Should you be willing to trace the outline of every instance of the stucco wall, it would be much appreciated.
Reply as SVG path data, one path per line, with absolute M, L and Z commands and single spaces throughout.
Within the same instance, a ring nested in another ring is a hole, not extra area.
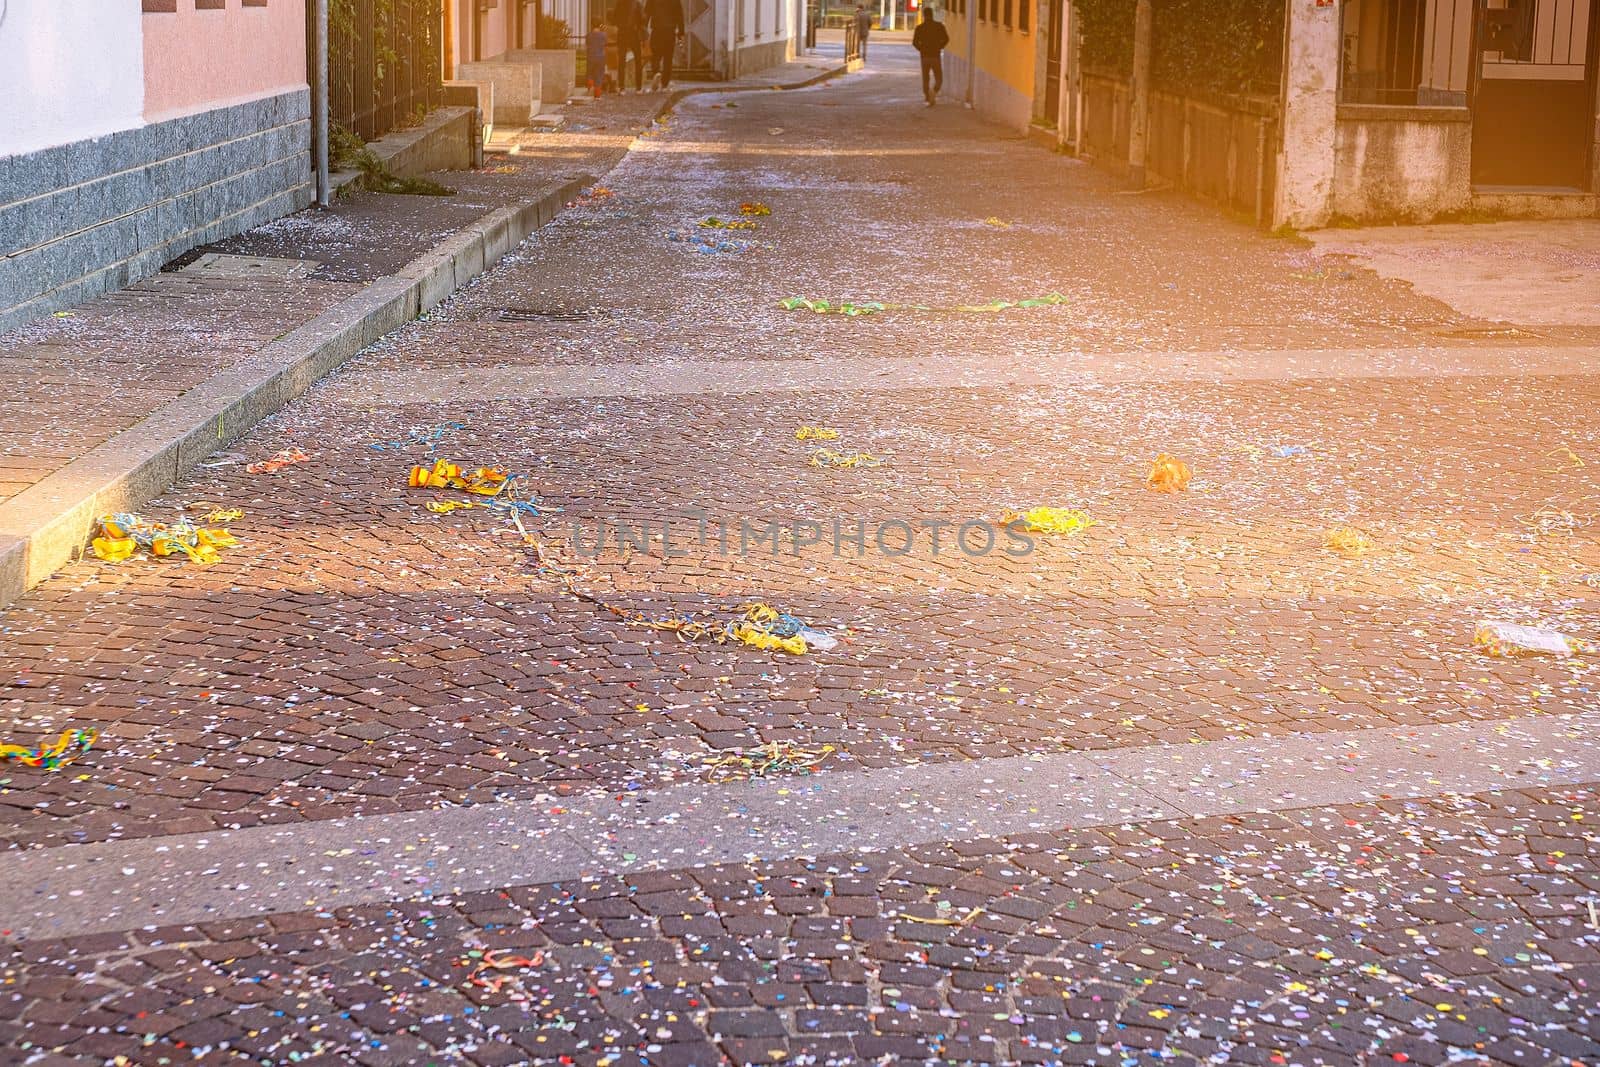
M 24 153 L 140 126 L 142 120 L 143 78 L 139 5 L 131 0 L 8 0 L 0 27 L 0 157 Z
M 793 55 L 794 0 L 719 0 L 725 10 L 716 14 L 717 52 L 722 58 L 718 74 L 723 77 L 736 77 L 749 74 L 785 61 Z
M 1469 206 L 1471 198 L 1471 116 L 1466 108 L 1427 108 L 1342 105 L 1338 110 L 1333 187 L 1333 211 L 1336 216 L 1359 221 L 1396 221 L 1423 222 Z
M 1022 132 L 1030 127 L 1033 106 L 1031 93 L 1020 90 L 1010 83 L 981 67 L 975 73 L 973 80 L 974 109 L 983 117 Z M 961 101 L 965 93 L 967 73 L 966 57 L 946 51 L 943 64 L 944 84 L 942 99 L 951 102 Z
M 225 0 L 225 8 L 196 10 L 195 0 L 177 0 L 175 12 L 146 12 L 142 17 L 145 83 L 143 116 L 150 122 L 216 107 L 306 87 L 305 0 L 267 0 L 266 6 L 243 6 L 243 0 Z

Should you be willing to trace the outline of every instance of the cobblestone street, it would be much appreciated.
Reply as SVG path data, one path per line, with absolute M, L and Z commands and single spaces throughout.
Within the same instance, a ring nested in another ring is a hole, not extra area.
M 597 186 L 456 296 L 367 350 L 142 511 L 242 511 L 220 563 L 78 560 L 0 615 L 0 682 L 9 741 L 98 727 L 94 748 L 60 771 L 0 764 L 0 1062 L 34 1064 L 1501 1064 L 1600 1065 L 1600 679 L 1593 654 L 1496 658 L 1473 644 L 1478 622 L 1521 622 L 1600 642 L 1598 327 L 1514 330 L 1176 194 L 1128 192 L 1105 172 L 982 122 L 951 97 L 924 108 L 910 48 L 878 42 L 868 69 L 802 89 L 692 95 L 643 133 Z M 759 601 L 812 627 L 804 655 L 672 632 L 673 619 L 721 625 Z M 406 480 L 437 460 L 518 473 L 513 508 Z M 1004 523 L 1034 507 L 1081 509 L 1092 524 L 1020 538 Z M 551 166 L 600 131 L 528 134 L 528 157 Z M 1193 469 L 1186 492 L 1151 492 L 1145 480 L 1160 453 Z M 259 475 L 246 467 L 297 447 L 310 459 Z

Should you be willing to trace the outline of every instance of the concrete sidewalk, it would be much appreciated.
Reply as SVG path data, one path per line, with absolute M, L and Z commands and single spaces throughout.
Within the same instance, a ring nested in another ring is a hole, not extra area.
M 189 468 L 298 395 L 339 363 L 476 277 L 624 156 L 635 140 L 678 100 L 692 93 L 808 84 L 842 70 L 842 62 L 823 53 L 725 84 L 680 87 L 672 93 L 615 95 L 573 109 L 561 130 L 524 132 L 511 156 L 491 156 L 483 171 L 430 174 L 458 192 L 449 198 L 355 192 L 325 210 L 313 208 L 193 251 L 137 284 L 0 336 L 0 373 L 9 385 L 0 410 L 0 605 L 9 603 L 83 550 L 97 515 L 137 508 Z

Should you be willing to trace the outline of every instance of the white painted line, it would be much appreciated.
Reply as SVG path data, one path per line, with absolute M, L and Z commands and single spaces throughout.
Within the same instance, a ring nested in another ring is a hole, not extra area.
M 0 873 L 0 929 L 14 939 L 33 939 L 392 901 L 610 873 L 782 858 L 1090 826 L 1515 788 L 1535 788 L 1600 781 L 1600 711 L 1573 715 L 1003 758 L 727 784 L 685 783 L 654 791 L 499 804 L 9 853 Z
M 806 391 L 872 392 L 958 388 L 991 389 L 1150 380 L 1152 374 L 1193 382 L 1398 379 L 1443 377 L 1500 378 L 1534 375 L 1591 375 L 1597 372 L 1590 349 L 1577 347 L 1519 347 L 1491 348 L 1436 347 L 1405 349 L 1099 352 L 1063 351 L 1047 359 L 958 355 L 898 358 L 757 360 L 700 360 L 582 365 L 541 365 L 440 368 L 426 399 L 430 403 L 494 399 L 637 397 Z M 359 405 L 417 403 L 419 397 L 402 375 L 381 371 L 344 373 L 327 381 L 321 397 Z

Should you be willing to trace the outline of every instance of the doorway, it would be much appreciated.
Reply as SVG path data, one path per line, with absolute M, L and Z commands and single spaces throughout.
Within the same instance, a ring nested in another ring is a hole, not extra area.
M 1056 124 L 1060 109 L 1062 76 L 1064 0 L 1049 0 L 1046 31 L 1046 49 L 1044 117 L 1046 122 Z
M 1540 187 L 1588 190 L 1592 133 L 1595 39 L 1594 0 L 1479 0 L 1475 41 L 1478 63 L 1473 102 L 1472 179 L 1474 186 Z

